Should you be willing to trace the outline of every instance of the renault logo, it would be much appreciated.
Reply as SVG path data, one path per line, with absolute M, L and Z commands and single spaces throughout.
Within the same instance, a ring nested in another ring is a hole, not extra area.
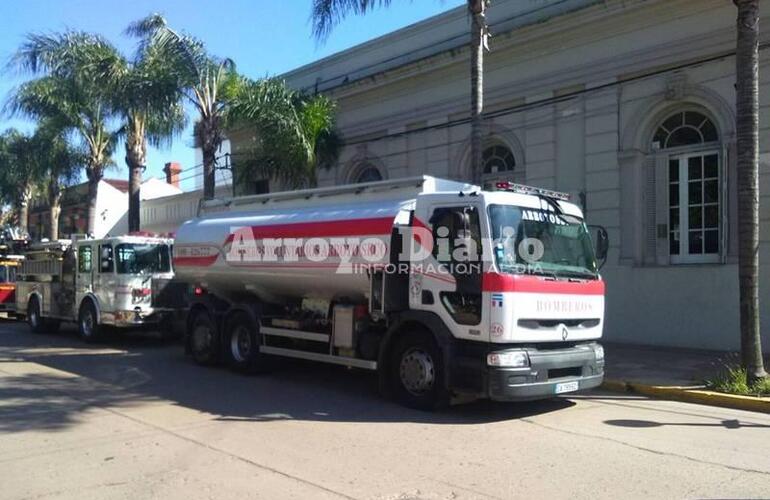
M 567 327 L 563 325 L 562 326 L 562 330 L 561 332 L 562 340 L 566 340 L 568 336 L 569 333 Z

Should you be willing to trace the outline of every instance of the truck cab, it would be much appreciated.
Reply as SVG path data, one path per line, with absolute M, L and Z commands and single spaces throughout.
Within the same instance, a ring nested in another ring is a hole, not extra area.
M 7 317 L 15 316 L 16 308 L 15 292 L 16 290 L 16 275 L 23 257 L 16 255 L 0 254 L 0 315 Z
M 433 239 L 433 251 L 409 275 L 409 310 L 429 312 L 438 316 L 457 341 L 454 355 L 457 367 L 477 365 L 477 370 L 457 368 L 454 386 L 482 392 L 497 400 L 529 399 L 594 387 L 601 383 L 603 375 L 603 348 L 596 342 L 602 335 L 604 310 L 604 290 L 590 230 L 584 223 L 582 211 L 562 193 L 500 182 L 496 191 L 481 192 L 476 196 L 459 197 L 443 194 L 428 194 L 417 197 L 412 224 Z M 602 242 L 601 257 L 606 253 L 606 231 L 596 233 Z M 478 341 L 487 345 L 485 357 L 474 352 Z

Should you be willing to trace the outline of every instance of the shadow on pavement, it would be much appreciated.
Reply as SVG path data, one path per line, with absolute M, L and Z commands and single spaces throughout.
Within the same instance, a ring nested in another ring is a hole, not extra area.
M 0 432 L 16 432 L 33 429 L 55 430 L 75 423 L 80 413 L 94 407 L 117 409 L 134 407 L 148 402 L 169 401 L 173 404 L 211 414 L 215 420 L 258 422 L 281 420 L 297 420 L 343 422 L 414 422 L 430 424 L 476 424 L 516 419 L 563 409 L 575 404 L 564 398 L 514 404 L 480 401 L 454 406 L 442 412 L 428 413 L 405 408 L 378 396 L 376 375 L 370 372 L 288 359 L 281 361 L 282 367 L 269 374 L 250 376 L 239 375 L 222 368 L 201 368 L 184 356 L 182 347 L 176 343 L 142 336 L 116 337 L 104 344 L 92 345 L 82 343 L 69 332 L 52 335 L 34 335 L 27 332 L 26 325 L 12 326 L 3 323 L 0 327 L 0 364 L 27 360 L 59 371 L 16 375 L 0 368 Z
M 679 422 L 659 422 L 644 420 L 621 419 L 615 420 L 607 420 L 603 422 L 608 425 L 632 428 L 655 428 L 665 426 L 709 427 L 722 427 L 728 429 L 751 428 L 770 428 L 770 425 L 749 423 L 742 422 L 736 419 L 724 420 L 714 423 L 701 423 Z

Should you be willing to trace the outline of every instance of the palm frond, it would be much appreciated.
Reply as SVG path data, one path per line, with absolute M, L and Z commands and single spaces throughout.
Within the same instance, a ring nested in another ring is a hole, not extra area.
M 334 27 L 350 14 L 361 15 L 380 7 L 386 7 L 391 4 L 391 0 L 313 0 L 311 17 L 313 36 L 320 41 L 324 41 L 327 39 Z

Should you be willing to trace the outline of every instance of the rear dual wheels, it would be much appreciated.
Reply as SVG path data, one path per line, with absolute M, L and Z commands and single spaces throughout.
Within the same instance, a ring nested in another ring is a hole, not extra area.
M 431 335 L 423 330 L 405 331 L 398 339 L 392 351 L 390 363 L 390 384 L 393 394 L 398 402 L 408 407 L 423 410 L 435 410 L 448 406 L 450 398 L 450 392 L 446 383 L 444 356 Z
M 227 320 L 225 328 L 224 356 L 231 368 L 237 372 L 246 373 L 257 373 L 266 371 L 268 367 L 268 357 L 260 352 L 261 338 L 258 327 L 248 314 L 241 312 L 237 312 Z
M 193 319 L 190 327 L 188 341 L 188 350 L 197 364 L 204 365 L 213 365 L 222 360 L 233 370 L 242 373 L 255 373 L 265 371 L 268 367 L 268 358 L 260 352 L 261 336 L 256 322 L 246 312 L 236 312 L 229 316 L 224 323 L 220 337 L 214 322 L 207 312 L 199 311 Z

